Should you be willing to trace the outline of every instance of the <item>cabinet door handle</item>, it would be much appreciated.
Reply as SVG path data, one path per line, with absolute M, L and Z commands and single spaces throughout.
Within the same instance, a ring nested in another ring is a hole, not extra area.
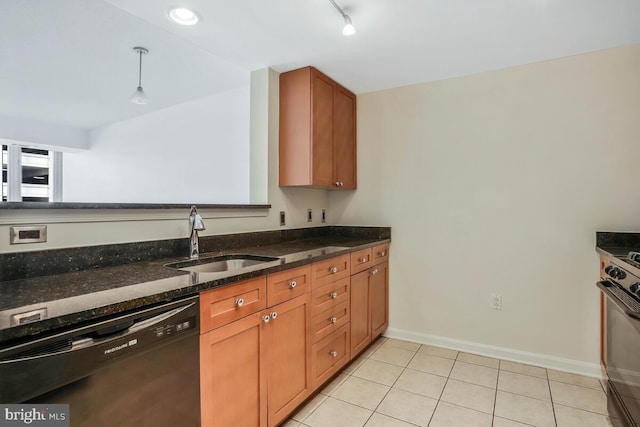
M 367 258 L 366 257 L 362 257 L 361 259 L 360 257 L 360 262 L 363 263 L 367 262 Z
M 289 288 L 291 289 L 295 288 L 297 284 L 295 280 L 293 280 L 289 282 Z
M 332 317 L 328 320 L 330 320 L 330 323 L 335 324 L 337 322 L 337 318 L 336 317 Z
M 336 299 L 338 295 L 336 292 L 332 292 L 329 294 L 332 299 Z
M 340 186 L 340 182 L 338 181 L 336 181 L 335 184 L 336 187 L 339 187 Z
M 377 269 L 373 269 L 371 272 L 372 275 L 376 275 L 378 273 L 378 269 L 376 268 Z
M 333 274 L 337 273 L 338 269 L 337 267 L 331 267 L 330 270 L 332 274 Z
M 277 312 L 272 312 L 270 315 L 270 317 L 274 320 L 276 319 L 278 315 Z
M 338 355 L 337 351 L 330 351 L 329 353 L 332 357 L 336 358 Z
M 378 254 L 379 256 L 384 257 L 386 255 L 386 251 L 382 250 L 384 251 L 380 251 Z
M 244 299 L 242 298 L 237 298 L 235 301 L 236 306 L 239 307 L 243 306 L 244 302 Z
M 262 319 L 264 323 L 268 323 L 270 320 L 270 315 L 265 315 L 261 317 L 263 318 Z

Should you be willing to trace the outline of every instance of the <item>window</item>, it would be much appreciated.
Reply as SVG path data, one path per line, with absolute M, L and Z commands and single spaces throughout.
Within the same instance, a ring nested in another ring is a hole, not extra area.
M 61 186 L 56 188 L 54 176 L 57 168 L 59 175 L 61 164 L 61 153 L 37 148 L 2 145 L 2 201 L 33 201 L 44 202 L 61 200 L 56 193 L 61 196 Z

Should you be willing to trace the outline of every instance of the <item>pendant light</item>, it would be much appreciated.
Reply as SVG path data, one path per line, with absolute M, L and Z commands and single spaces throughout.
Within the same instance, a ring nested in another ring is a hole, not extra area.
M 329 0 L 330 2 L 342 16 L 344 20 L 344 25 L 342 33 L 346 36 L 350 36 L 356 33 L 355 27 L 352 23 L 351 18 L 343 10 L 334 0 Z
M 129 101 L 135 104 L 141 105 L 148 104 L 149 100 L 144 91 L 141 84 L 142 62 L 142 55 L 145 55 L 149 53 L 149 50 L 143 47 L 134 47 L 133 50 L 139 54 L 139 80 L 137 88 L 131 97 Z

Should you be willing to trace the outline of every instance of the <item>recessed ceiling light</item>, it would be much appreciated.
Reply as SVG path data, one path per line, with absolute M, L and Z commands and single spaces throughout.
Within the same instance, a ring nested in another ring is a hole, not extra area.
M 185 8 L 173 8 L 168 12 L 169 17 L 175 22 L 184 25 L 193 25 L 197 23 L 199 19 L 197 14 L 193 11 Z

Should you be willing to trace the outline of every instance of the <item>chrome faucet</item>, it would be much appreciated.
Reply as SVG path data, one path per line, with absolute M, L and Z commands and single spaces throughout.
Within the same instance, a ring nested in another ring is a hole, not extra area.
M 190 233 L 190 259 L 197 259 L 199 256 L 199 244 L 198 231 L 206 230 L 201 216 L 197 213 L 197 209 L 195 205 L 190 208 L 191 210 L 189 215 Z

